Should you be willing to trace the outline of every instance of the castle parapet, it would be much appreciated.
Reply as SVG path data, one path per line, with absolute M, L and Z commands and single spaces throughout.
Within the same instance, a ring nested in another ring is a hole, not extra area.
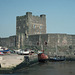
M 28 16 L 32 16 L 32 12 L 26 12 L 27 17 Z
M 41 15 L 40 16 L 40 17 L 45 18 L 47 17 L 45 16 L 47 15 L 43 14 Z

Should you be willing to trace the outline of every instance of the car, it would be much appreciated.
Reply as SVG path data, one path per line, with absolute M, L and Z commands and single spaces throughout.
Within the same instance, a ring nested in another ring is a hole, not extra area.
M 34 50 L 30 50 L 32 54 L 33 52 L 34 54 Z
M 18 53 L 18 54 L 23 55 L 29 55 L 30 54 L 30 50 L 20 50 Z

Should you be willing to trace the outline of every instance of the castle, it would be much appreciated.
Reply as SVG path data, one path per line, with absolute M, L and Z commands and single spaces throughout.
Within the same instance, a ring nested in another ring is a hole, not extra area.
M 25 45 L 26 43 L 25 44 L 26 40 L 24 39 L 28 39 L 29 35 L 42 34 L 46 34 L 46 16 L 44 15 L 40 15 L 40 17 L 38 16 L 33 16 L 31 12 L 27 12 L 26 15 L 22 16 L 17 16 L 16 21 L 16 32 L 17 40 L 18 44 L 17 42 L 17 47 L 19 48 Z
M 50 54 L 51 55 L 63 55 L 61 56 L 69 55 L 73 55 L 74 57 L 75 53 L 75 35 L 63 34 L 47 34 L 46 31 L 46 15 L 43 14 L 39 16 L 36 16 L 32 15 L 32 12 L 26 12 L 26 15 L 22 16 L 17 16 L 16 19 L 16 34 L 15 36 L 11 36 L 7 38 L 0 38 L 0 46 L 5 46 L 9 48 L 19 48 L 17 49 L 22 48 L 24 48 L 26 46 L 37 47 L 39 49 L 44 49 L 46 53 Z

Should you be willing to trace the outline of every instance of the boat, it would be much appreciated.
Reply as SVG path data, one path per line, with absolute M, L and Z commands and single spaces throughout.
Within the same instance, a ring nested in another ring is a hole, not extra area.
M 58 49 L 56 44 L 56 55 L 55 56 L 51 56 L 49 57 L 49 61 L 64 61 L 65 60 L 65 56 L 58 56 L 58 52 L 59 54 Z
M 0 52 L 4 54 L 6 53 L 10 53 L 10 50 L 8 48 L 4 47 L 0 47 Z
M 46 54 L 41 51 L 41 52 L 38 53 L 38 61 L 41 62 L 46 62 L 48 60 L 48 56 Z
M 65 59 L 65 57 L 63 56 L 53 56 L 55 57 L 51 57 L 50 56 L 49 61 L 64 61 Z

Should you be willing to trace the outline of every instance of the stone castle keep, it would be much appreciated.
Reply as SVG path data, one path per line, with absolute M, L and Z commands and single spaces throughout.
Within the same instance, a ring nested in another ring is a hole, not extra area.
M 32 13 L 31 12 L 27 12 L 26 15 L 22 16 L 17 16 L 16 21 L 16 29 L 17 43 L 17 47 L 19 48 L 25 45 L 26 43 L 26 39 L 29 40 L 28 37 L 29 39 L 29 35 L 42 34 L 46 34 L 46 16 L 44 15 L 40 15 L 40 17 L 36 16 L 32 16 Z M 36 41 L 37 41 L 37 40 L 36 39 Z
M 46 53 L 50 54 L 51 55 L 59 55 L 61 56 L 70 55 L 74 56 L 75 54 L 75 35 L 63 34 L 47 34 L 46 31 L 46 15 L 42 14 L 44 15 L 36 16 L 32 15 L 32 14 L 31 12 L 27 12 L 26 15 L 22 16 L 17 16 L 16 19 L 16 34 L 15 36 L 11 36 L 7 38 L 0 38 L 0 46 L 5 46 L 9 48 L 16 48 L 20 49 L 18 48 L 23 48 L 27 46 L 34 47 L 36 47 L 41 50 L 42 49 L 44 49 Z

